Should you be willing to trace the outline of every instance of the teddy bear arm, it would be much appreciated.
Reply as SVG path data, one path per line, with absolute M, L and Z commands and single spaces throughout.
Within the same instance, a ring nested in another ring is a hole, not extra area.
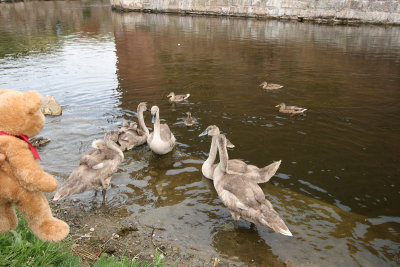
M 18 147 L 18 144 L 15 144 L 13 150 L 7 150 L 6 154 L 6 158 L 9 163 L 10 164 L 16 178 L 22 187 L 30 191 L 34 191 L 51 192 L 57 189 L 57 180 L 52 176 L 43 171 L 37 161 L 33 156 L 31 150 Z
M 52 176 L 40 169 L 40 165 L 34 162 L 28 166 L 24 165 L 22 170 L 21 167 L 17 167 L 15 174 L 15 176 L 18 180 L 21 186 L 30 191 L 34 191 L 51 192 L 57 189 L 58 184 L 56 179 Z

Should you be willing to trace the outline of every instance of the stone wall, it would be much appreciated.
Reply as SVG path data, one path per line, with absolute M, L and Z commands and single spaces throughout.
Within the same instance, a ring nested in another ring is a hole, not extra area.
M 400 0 L 189 0 L 185 1 L 173 0 L 110 0 L 114 9 L 129 11 L 160 12 L 168 12 L 190 14 L 202 14 L 236 16 L 266 18 L 285 19 L 310 20 L 321 22 L 344 23 L 359 23 L 400 24 Z

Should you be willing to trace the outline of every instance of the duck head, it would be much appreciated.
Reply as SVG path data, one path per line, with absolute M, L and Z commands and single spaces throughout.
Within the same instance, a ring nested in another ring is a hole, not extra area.
M 41 137 L 36 137 L 38 138 L 32 138 L 30 141 L 31 144 L 35 147 L 39 147 L 46 144 L 51 141 L 50 139 Z

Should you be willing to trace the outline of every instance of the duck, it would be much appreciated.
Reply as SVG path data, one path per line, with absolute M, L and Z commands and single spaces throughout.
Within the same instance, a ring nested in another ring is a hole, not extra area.
M 253 181 L 257 183 L 267 183 L 276 172 L 280 166 L 281 160 L 272 163 L 262 168 L 258 168 L 257 166 L 245 163 L 244 161 L 236 159 L 232 159 L 228 161 L 228 169 L 231 173 L 242 174 Z M 213 180 L 213 175 L 216 168 L 218 164 L 213 164 L 216 158 L 217 152 L 217 147 L 216 140 L 220 132 L 219 128 L 215 125 L 209 125 L 206 130 L 198 136 L 203 136 L 207 135 L 212 136 L 211 146 L 209 155 L 207 159 L 202 166 L 202 172 L 205 177 L 209 179 Z M 232 148 L 235 146 L 227 139 L 228 148 Z
M 147 137 L 147 142 L 151 150 L 156 154 L 163 155 L 169 153 L 173 149 L 175 145 L 176 139 L 167 124 L 160 124 L 159 111 L 159 107 L 154 105 L 151 109 L 152 118 L 152 122 L 154 126 L 153 132 Z
M 262 82 L 259 86 L 263 88 L 263 89 L 270 90 L 276 90 L 282 88 L 283 86 L 279 84 L 269 83 L 268 84 L 265 80 L 264 82 Z
M 105 199 L 106 191 L 109 186 L 112 176 L 115 171 L 124 158 L 124 155 L 121 149 L 116 143 L 118 139 L 119 131 L 110 131 L 105 134 L 104 140 L 97 140 L 93 141 L 92 146 L 96 149 L 87 153 L 80 158 L 80 164 L 70 175 L 66 181 L 56 193 L 52 200 L 56 201 L 74 194 L 78 194 L 86 191 L 102 187 L 103 202 Z
M 288 236 L 292 236 L 292 234 L 285 223 L 274 209 L 271 203 L 265 197 L 264 193 L 258 184 L 254 181 L 246 177 L 246 175 L 242 174 L 231 173 L 228 169 L 228 161 L 229 159 L 226 147 L 227 143 L 225 135 L 219 134 L 216 140 L 220 159 L 220 162 L 215 170 L 213 178 L 213 184 L 219 197 L 224 205 L 228 208 L 234 220 L 236 221 L 242 218 L 252 223 L 270 228 L 276 232 Z
M 190 112 L 186 112 L 187 116 L 187 117 L 184 122 L 185 125 L 189 126 L 193 126 L 196 122 L 196 120 L 192 118 L 192 117 Z
M 32 138 L 28 141 L 35 147 L 39 147 L 44 145 L 50 142 L 51 140 L 51 139 L 43 137 L 35 137 L 37 138 Z
M 138 120 L 140 128 L 135 123 L 124 120 L 121 128 L 119 131 L 118 143 L 120 144 L 122 151 L 130 150 L 136 147 L 144 144 L 147 142 L 147 138 L 149 134 L 149 131 L 144 122 L 143 112 L 147 110 L 147 103 L 141 102 L 137 108 Z
M 190 96 L 190 94 L 180 95 L 175 95 L 175 93 L 174 92 L 170 92 L 167 96 L 168 99 L 169 97 L 169 101 L 174 102 L 179 102 L 186 101 Z
M 304 114 L 304 112 L 308 109 L 296 106 L 286 106 L 286 104 L 285 103 L 281 103 L 277 105 L 274 107 L 279 107 L 279 112 L 284 113 L 290 113 L 292 117 L 293 116 L 296 114 Z

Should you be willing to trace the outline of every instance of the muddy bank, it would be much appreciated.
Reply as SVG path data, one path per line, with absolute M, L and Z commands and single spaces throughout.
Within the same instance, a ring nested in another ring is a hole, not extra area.
M 69 238 L 72 242 L 71 249 L 71 253 L 82 258 L 82 260 L 91 265 L 98 260 L 100 256 L 104 253 L 110 256 L 121 257 L 134 258 L 141 262 L 145 261 L 149 263 L 154 261 L 155 253 L 162 254 L 166 258 L 164 262 L 166 265 L 187 266 L 245 266 L 243 265 L 210 256 L 209 258 L 191 253 L 187 253 L 184 248 L 173 246 L 170 241 L 163 236 L 164 229 L 156 226 L 140 224 L 135 217 L 126 217 L 102 204 L 103 203 L 93 202 L 89 204 L 83 204 L 76 201 L 71 201 L 67 199 L 57 202 L 49 201 L 55 217 L 62 219 L 68 223 L 70 227 L 70 233 Z

